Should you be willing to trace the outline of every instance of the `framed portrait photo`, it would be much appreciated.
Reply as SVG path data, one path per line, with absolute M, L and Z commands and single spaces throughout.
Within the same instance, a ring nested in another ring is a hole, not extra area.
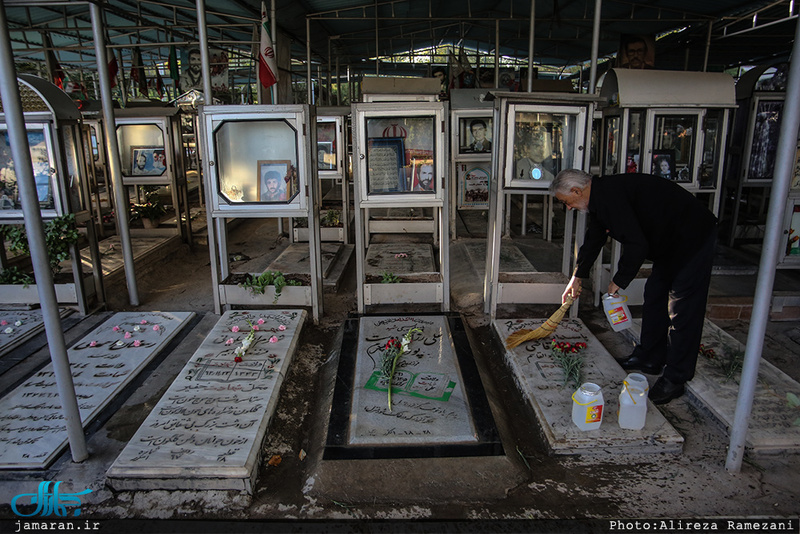
M 259 202 L 279 202 L 284 203 L 290 201 L 295 195 L 298 189 L 297 178 L 296 171 L 289 160 L 260 160 L 256 163 L 258 168 L 257 197 Z
M 459 154 L 486 153 L 491 153 L 492 149 L 492 117 L 464 117 L 459 119 Z
M 667 150 L 653 150 L 653 154 L 652 175 L 675 181 L 677 177 L 675 166 L 675 151 L 671 149 Z
M 161 146 L 131 146 L 131 164 L 130 175 L 139 176 L 160 176 L 166 173 L 166 154 L 165 147 Z
M 412 190 L 418 192 L 435 192 L 436 184 L 434 173 L 435 173 L 435 169 L 433 159 L 415 159 L 413 163 L 413 179 Z

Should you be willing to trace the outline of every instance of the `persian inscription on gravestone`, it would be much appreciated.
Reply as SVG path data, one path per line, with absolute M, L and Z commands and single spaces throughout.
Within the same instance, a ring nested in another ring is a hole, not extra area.
M 84 426 L 88 425 L 125 385 L 135 377 L 194 315 L 190 312 L 163 313 L 159 312 L 128 312 L 115 314 L 68 350 L 68 356 L 81 419 Z M 62 413 L 53 365 L 50 363 L 0 401 L 0 468 L 40 468 L 46 466 L 67 444 L 66 422 Z
M 428 443 L 462 443 L 477 442 L 477 437 L 447 321 L 443 316 L 425 317 L 363 317 L 360 321 L 359 337 L 349 439 L 350 445 L 420 445 Z M 392 385 L 392 410 L 388 406 L 388 381 L 381 373 L 382 349 L 391 338 L 401 339 L 413 327 L 422 331 L 414 334 L 408 349 L 399 359 Z
M 225 312 L 125 448 L 108 473 L 111 478 L 175 478 L 184 480 L 189 488 L 193 478 L 214 477 L 233 479 L 247 479 L 254 468 L 259 446 L 277 404 L 278 393 L 290 359 L 296 348 L 300 331 L 306 312 L 302 310 L 274 311 L 234 311 Z M 252 331 L 255 337 L 240 362 L 236 362 L 235 351 Z

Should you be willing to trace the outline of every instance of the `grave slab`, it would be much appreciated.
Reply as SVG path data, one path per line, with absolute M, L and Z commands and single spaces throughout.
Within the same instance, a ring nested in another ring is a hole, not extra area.
M 285 250 L 269 265 L 268 270 L 281 272 L 285 274 L 310 274 L 310 253 L 308 243 L 294 243 L 287 246 Z M 336 260 L 340 254 L 342 249 L 342 244 L 338 243 L 321 243 L 321 266 L 323 279 L 328 276 Z
M 620 454 L 681 453 L 684 440 L 649 400 L 645 427 L 640 430 L 621 429 L 617 421 L 618 400 L 623 381 L 627 374 L 580 319 L 565 319 L 561 321 L 553 335 L 541 340 L 526 342 L 511 350 L 504 349 L 506 362 L 513 372 L 517 385 L 532 407 L 550 453 L 554 455 L 595 454 Z M 587 344 L 582 382 L 593 382 L 601 387 L 604 398 L 603 422 L 598 430 L 581 431 L 571 420 L 572 396 L 577 387 L 573 384 L 564 385 L 564 372 L 553 357 L 550 347 L 551 339 L 573 343 L 581 341 Z M 509 334 L 523 328 L 534 329 L 543 324 L 546 318 L 534 319 L 498 319 L 493 322 L 493 327 L 503 345 Z
M 107 482 L 115 490 L 196 489 L 244 490 L 252 493 L 257 472 L 261 445 L 277 405 L 279 393 L 290 362 L 298 346 L 300 332 L 306 316 L 305 310 L 264 311 L 234 311 L 224 313 L 214 327 L 107 472 Z M 252 343 L 240 363 L 235 362 L 234 350 L 239 347 L 253 328 L 257 326 Z
M 800 451 L 800 412 L 789 404 L 786 394 L 791 393 L 800 397 L 800 384 L 766 360 L 761 359 L 745 445 L 748 450 L 757 454 L 773 454 Z M 742 367 L 738 366 L 731 372 L 731 364 L 734 360 L 744 358 L 745 346 L 709 320 L 705 320 L 702 340 L 704 351 L 713 350 L 699 355 L 694 379 L 687 383 L 687 390 L 690 400 L 706 409 L 722 428 L 730 433 L 733 425 Z M 636 320 L 632 329 L 637 339 L 641 321 Z
M 517 246 L 512 243 L 503 241 L 500 250 L 500 271 L 505 273 L 512 272 L 537 272 L 537 270 L 524 255 Z M 471 262 L 479 274 L 485 274 L 487 248 L 485 242 L 480 242 L 468 242 L 464 244 L 466 250 L 469 256 Z
M 195 314 L 191 312 L 123 312 L 114 315 L 70 348 L 68 354 L 82 423 L 85 428 L 111 401 L 180 331 Z M 0 469 L 42 469 L 47 467 L 67 445 L 68 439 L 52 364 L 48 364 L 0 401 Z
M 44 330 L 44 323 L 41 309 L 25 310 L 0 310 L 0 356 L 3 356 L 39 333 Z M 72 313 L 72 310 L 66 309 L 59 309 L 59 316 L 63 318 Z
M 372 276 L 381 277 L 385 271 L 397 275 L 406 274 L 433 273 L 437 272 L 435 265 L 432 246 L 428 244 L 412 243 L 378 243 L 369 245 L 365 260 L 365 276 Z
M 433 456 L 468 456 L 502 454 L 502 448 L 461 320 L 457 316 L 418 315 L 414 316 L 366 316 L 350 319 L 346 322 L 327 440 L 325 455 L 327 459 L 428 457 Z M 413 334 L 408 350 L 398 360 L 392 386 L 391 408 L 388 397 L 388 380 L 381 371 L 384 348 L 390 339 L 400 339 L 412 329 L 420 329 Z

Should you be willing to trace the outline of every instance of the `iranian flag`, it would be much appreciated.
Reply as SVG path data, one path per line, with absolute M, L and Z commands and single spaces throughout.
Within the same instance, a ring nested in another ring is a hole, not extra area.
M 259 78 L 260 82 L 266 89 L 277 83 L 278 77 L 278 73 L 275 52 L 269 30 L 269 22 L 266 7 L 264 2 L 262 2 L 261 15 L 261 29 L 259 59 Z

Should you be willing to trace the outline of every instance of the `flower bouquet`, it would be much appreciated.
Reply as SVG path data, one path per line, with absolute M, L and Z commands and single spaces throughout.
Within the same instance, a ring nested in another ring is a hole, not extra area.
M 555 360 L 562 368 L 564 372 L 564 377 L 563 386 L 573 382 L 577 388 L 582 382 L 582 368 L 584 363 L 584 359 L 580 352 L 587 347 L 586 342 L 577 342 L 572 344 L 568 342 L 559 342 L 552 338 L 550 346 Z
M 392 408 L 392 383 L 396 368 L 397 363 L 400 357 L 408 350 L 412 337 L 415 332 L 423 332 L 418 328 L 412 328 L 399 340 L 396 338 L 390 338 L 384 346 L 381 364 L 382 377 L 387 380 L 388 402 L 390 412 Z

